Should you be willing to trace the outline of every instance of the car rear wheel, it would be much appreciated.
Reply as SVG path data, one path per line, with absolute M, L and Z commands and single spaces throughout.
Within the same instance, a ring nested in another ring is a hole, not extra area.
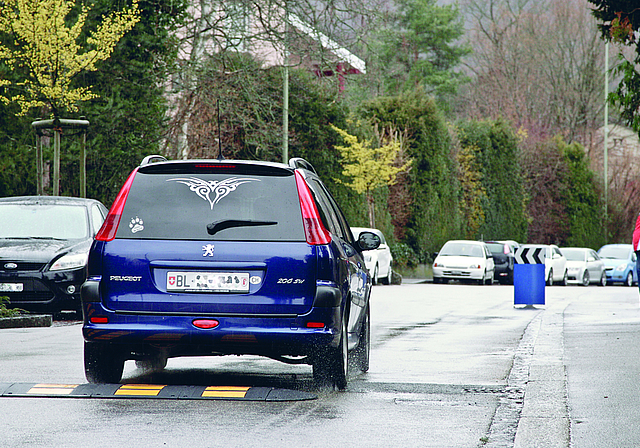
M 553 285 L 553 270 L 551 269 L 550 268 L 546 283 L 548 287 Z
M 563 286 L 567 286 L 568 284 L 568 272 L 565 270 L 563 278 L 560 283 Z
M 582 280 L 581 282 L 582 286 L 588 286 L 590 282 L 590 278 L 589 273 L 586 269 L 583 274 Z
M 391 265 L 390 265 L 387 272 L 387 276 L 383 278 L 380 279 L 380 282 L 385 285 L 390 285 L 392 282 L 392 269 Z
M 337 348 L 333 347 L 325 348 L 319 350 L 313 363 L 313 376 L 316 384 L 333 386 L 339 390 L 345 390 L 347 383 L 348 353 L 348 337 L 346 321 L 346 316 L 343 320 L 339 346 Z
M 124 368 L 125 359 L 110 346 L 104 343 L 88 342 L 85 341 L 84 348 L 84 357 L 85 375 L 89 383 L 117 383 L 121 380 Z
M 378 275 L 379 269 L 377 264 L 376 263 L 372 276 L 372 285 L 377 285 L 378 283 Z
M 606 286 L 607 284 L 607 280 L 606 273 L 604 272 L 602 272 L 601 278 L 599 284 L 599 286 Z
M 625 285 L 628 286 L 633 286 L 633 276 L 632 272 L 629 272 L 626 278 Z

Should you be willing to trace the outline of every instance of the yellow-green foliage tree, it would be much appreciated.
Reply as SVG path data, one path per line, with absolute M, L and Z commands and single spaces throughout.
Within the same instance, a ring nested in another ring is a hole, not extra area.
M 485 221 L 485 216 L 482 203 L 487 196 L 486 190 L 482 187 L 482 173 L 477 159 L 477 155 L 481 150 L 475 145 L 461 147 L 457 157 L 460 168 L 459 175 L 459 179 L 462 190 L 462 202 L 461 206 L 467 225 L 466 234 L 466 238 L 471 239 L 475 239 L 479 229 Z
M 343 166 L 342 174 L 350 180 L 343 183 L 358 193 L 366 196 L 370 228 L 375 226 L 374 199 L 373 193 L 376 189 L 386 185 L 394 185 L 398 173 L 408 169 L 411 164 L 411 160 L 406 161 L 398 167 L 396 163 L 402 151 L 402 142 L 396 133 L 390 132 L 379 147 L 374 147 L 371 140 L 361 141 L 356 137 L 337 127 L 332 125 L 333 130 L 339 134 L 347 145 L 343 146 L 337 145 L 335 147 L 340 153 Z
M 138 0 L 133 0 L 131 7 L 106 16 L 96 29 L 89 32 L 85 43 L 79 41 L 90 8 L 82 6 L 74 21 L 72 12 L 77 12 L 75 1 L 63 0 L 6 0 L 0 4 L 0 32 L 12 36 L 10 45 L 0 45 L 0 60 L 11 70 L 25 70 L 26 78 L 14 83 L 6 79 L 0 79 L 4 91 L 0 93 L 0 100 L 6 104 L 13 102 L 19 103 L 21 116 L 27 114 L 30 109 L 38 107 L 49 108 L 45 111 L 57 119 L 62 111 L 77 112 L 79 103 L 96 97 L 88 87 L 73 87 L 72 82 L 77 75 L 85 71 L 95 71 L 97 62 L 108 59 L 116 44 L 139 20 Z

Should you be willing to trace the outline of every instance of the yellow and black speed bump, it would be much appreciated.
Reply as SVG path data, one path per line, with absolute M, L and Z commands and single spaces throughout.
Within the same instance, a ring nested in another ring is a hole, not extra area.
M 265 387 L 233 386 L 192 386 L 141 384 L 61 384 L 39 383 L 0 383 L 0 397 L 47 397 L 87 398 L 166 399 L 207 400 L 279 401 L 299 401 L 316 399 L 317 395 L 312 393 L 294 390 Z

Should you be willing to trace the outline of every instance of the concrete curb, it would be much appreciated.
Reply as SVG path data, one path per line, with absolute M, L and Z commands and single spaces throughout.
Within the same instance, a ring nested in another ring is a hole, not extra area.
M 570 424 L 568 406 L 567 377 L 563 360 L 564 354 L 564 318 L 563 313 L 567 303 L 547 308 L 542 315 L 530 365 L 528 379 L 525 389 L 525 399 L 515 438 L 514 448 L 568 448 L 570 444 Z
M 52 325 L 52 315 L 23 315 L 19 316 L 9 317 L 0 318 L 0 329 L 16 328 L 35 327 L 48 327 Z

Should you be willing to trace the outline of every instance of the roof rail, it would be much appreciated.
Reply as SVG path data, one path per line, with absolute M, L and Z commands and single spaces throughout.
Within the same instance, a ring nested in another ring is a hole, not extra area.
M 151 155 L 144 157 L 144 158 L 140 164 L 140 166 L 143 166 L 148 165 L 154 163 L 162 162 L 166 162 L 167 160 L 164 156 L 158 155 Z
M 312 172 L 317 175 L 317 173 L 315 169 L 309 162 L 302 158 L 297 157 L 295 158 L 291 158 L 289 161 L 289 166 L 293 167 L 294 168 L 298 168 L 305 169 Z

